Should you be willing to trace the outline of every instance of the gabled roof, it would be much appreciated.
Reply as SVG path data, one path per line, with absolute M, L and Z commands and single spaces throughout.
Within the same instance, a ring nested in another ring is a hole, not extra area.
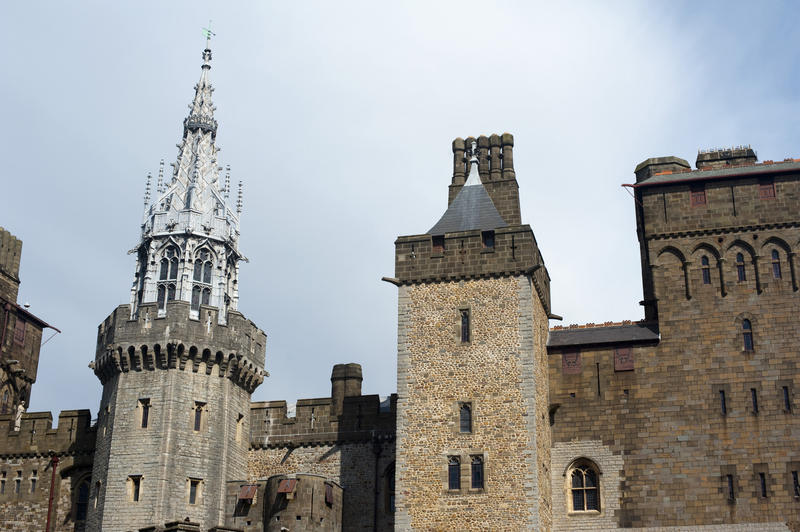
M 630 324 L 610 326 L 586 326 L 555 329 L 550 329 L 547 345 L 548 349 L 584 346 L 596 346 L 620 344 L 659 342 L 660 337 L 657 323 L 636 322 Z
M 507 225 L 497 210 L 480 179 L 477 168 L 477 158 L 473 157 L 468 179 L 439 221 L 427 233 L 433 235 L 441 235 L 447 233 L 475 230 L 492 230 Z

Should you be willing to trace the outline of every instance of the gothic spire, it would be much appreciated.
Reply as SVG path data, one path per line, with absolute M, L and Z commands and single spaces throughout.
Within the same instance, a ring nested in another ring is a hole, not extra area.
M 166 312 L 166 303 L 174 299 L 190 302 L 193 315 L 197 314 L 201 305 L 220 308 L 219 323 L 224 322 L 228 310 L 235 310 L 238 299 L 238 262 L 244 259 L 238 249 L 241 195 L 234 206 L 229 204 L 229 178 L 224 182 L 218 160 L 219 149 L 216 145 L 217 122 L 214 118 L 215 107 L 212 101 L 213 89 L 210 80 L 211 59 L 210 38 L 213 33 L 206 31 L 206 46 L 203 51 L 200 77 L 187 115 L 183 122 L 183 133 L 171 177 L 162 181 L 163 163 L 159 170 L 156 194 L 151 204 L 149 176 L 145 198 L 147 205 L 140 243 L 135 249 L 138 253 L 137 270 L 131 297 L 133 315 L 140 305 L 156 301 L 159 314 Z M 174 272 L 171 266 L 173 259 L 177 261 Z M 166 259 L 169 269 L 162 266 Z

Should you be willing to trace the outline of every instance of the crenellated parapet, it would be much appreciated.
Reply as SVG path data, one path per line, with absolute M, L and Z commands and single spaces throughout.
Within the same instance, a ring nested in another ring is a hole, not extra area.
M 282 400 L 250 403 L 250 440 L 252 448 L 291 447 L 323 445 L 332 445 L 346 442 L 393 441 L 395 436 L 395 426 L 397 395 L 393 394 L 383 400 L 377 395 L 361 395 L 362 372 L 359 364 L 335 364 L 331 378 L 331 397 L 298 400 L 291 412 L 288 403 Z
M 53 416 L 51 412 L 29 412 L 22 415 L 19 430 L 14 430 L 14 415 L 0 415 L 0 457 L 30 457 L 56 455 L 92 455 L 95 447 L 96 428 L 92 423 L 90 410 L 63 410 L 58 417 L 58 427 L 52 428 Z
M 129 305 L 121 305 L 98 326 L 97 347 L 93 370 L 103 384 L 120 372 L 180 369 L 185 372 L 188 366 L 195 373 L 202 371 L 209 375 L 228 378 L 250 393 L 262 382 L 266 374 L 264 370 L 266 335 L 252 322 L 236 311 L 230 311 L 226 324 L 218 324 L 217 307 L 201 306 L 198 319 L 186 319 L 189 303 L 175 300 L 167 303 L 167 313 L 159 317 L 155 303 L 143 304 L 137 316 L 132 319 Z

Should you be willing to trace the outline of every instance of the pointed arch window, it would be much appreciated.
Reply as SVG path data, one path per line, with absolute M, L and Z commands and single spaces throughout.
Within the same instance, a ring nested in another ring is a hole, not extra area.
M 80 482 L 76 491 L 77 495 L 75 501 L 75 522 L 82 522 L 86 521 L 88 508 L 90 485 L 88 478 Z
M 569 490 L 570 494 L 571 502 L 570 510 L 574 512 L 584 512 L 595 511 L 600 511 L 599 482 L 599 477 L 597 468 L 593 464 L 582 461 L 574 466 L 570 472 L 570 486 Z
M 778 250 L 773 249 L 771 253 L 772 261 L 772 265 L 773 277 L 776 279 L 781 279 L 782 275 L 780 262 L 780 258 Z
M 754 349 L 752 327 L 751 323 L 749 319 L 744 319 L 742 322 L 742 333 L 743 345 L 744 351 L 753 351 Z
M 461 403 L 459 410 L 459 414 L 460 430 L 461 433 L 472 433 L 472 411 L 470 403 Z
M 449 456 L 448 459 L 448 489 L 453 490 L 460 490 L 461 486 L 460 473 L 460 458 L 457 456 Z
M 176 292 L 176 283 L 178 275 L 178 257 L 179 253 L 177 247 L 173 246 L 169 246 L 164 252 L 160 262 L 159 277 L 159 282 L 157 288 L 157 300 L 159 312 L 166 310 L 166 302 L 174 300 Z
M 704 255 L 701 259 L 701 265 L 703 284 L 711 284 L 710 264 L 708 257 Z
M 479 455 L 473 455 L 471 458 L 471 489 L 484 489 L 484 465 L 483 456 Z
M 194 283 L 192 293 L 191 310 L 198 310 L 200 305 L 211 305 L 211 286 L 213 265 L 212 256 L 208 250 L 202 249 L 197 253 L 194 264 L 193 271 L 193 279 Z
M 746 273 L 744 260 L 744 256 L 741 252 L 736 254 L 736 261 L 737 277 L 739 282 L 743 282 L 746 281 Z

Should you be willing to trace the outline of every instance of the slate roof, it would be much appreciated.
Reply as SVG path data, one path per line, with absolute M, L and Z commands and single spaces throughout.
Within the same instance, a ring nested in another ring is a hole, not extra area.
M 775 173 L 788 172 L 800 170 L 800 161 L 794 160 L 790 162 L 770 162 L 724 168 L 660 174 L 652 176 L 634 185 L 636 188 L 649 186 L 687 181 L 722 179 L 729 177 L 735 177 Z
M 590 326 L 563 328 L 549 331 L 548 348 L 574 347 L 581 346 L 600 346 L 610 344 L 639 343 L 657 342 L 660 338 L 657 323 L 632 323 L 627 325 L 615 326 Z
M 433 235 L 441 235 L 448 233 L 475 230 L 492 230 L 507 225 L 497 210 L 480 180 L 477 170 L 477 161 L 471 165 L 469 178 L 441 218 L 427 233 Z

